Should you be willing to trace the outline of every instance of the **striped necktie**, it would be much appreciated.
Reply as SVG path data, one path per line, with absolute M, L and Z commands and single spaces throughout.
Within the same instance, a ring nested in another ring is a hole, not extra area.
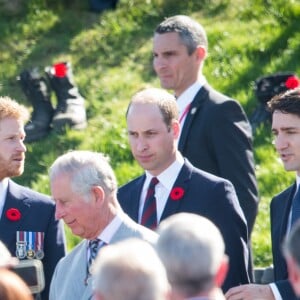
M 159 181 L 156 177 L 153 177 L 149 185 L 144 204 L 143 212 L 142 213 L 141 224 L 151 229 L 155 229 L 157 226 L 157 213 L 156 204 L 155 191 L 155 187 Z

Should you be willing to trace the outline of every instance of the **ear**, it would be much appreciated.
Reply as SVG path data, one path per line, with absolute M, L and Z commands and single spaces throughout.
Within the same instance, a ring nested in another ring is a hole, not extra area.
M 226 277 L 229 267 L 228 257 L 225 255 L 222 261 L 215 277 L 215 284 L 217 287 L 221 287 Z
M 96 205 L 100 205 L 101 206 L 104 201 L 105 197 L 105 193 L 102 187 L 100 186 L 93 186 L 92 189 L 93 198 L 94 198 Z
M 177 120 L 173 120 L 171 125 L 173 133 L 174 138 L 177 139 L 179 138 L 180 130 L 180 125 L 178 121 Z
M 195 51 L 196 55 L 196 59 L 201 62 L 205 59 L 207 54 L 206 49 L 202 46 L 198 46 Z

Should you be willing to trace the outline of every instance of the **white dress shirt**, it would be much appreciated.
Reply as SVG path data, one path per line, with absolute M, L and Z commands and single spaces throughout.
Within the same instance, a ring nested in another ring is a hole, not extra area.
M 169 167 L 156 177 L 158 178 L 159 182 L 155 187 L 155 193 L 157 212 L 157 224 L 161 218 L 164 209 L 170 193 L 173 186 L 184 163 L 184 160 L 181 154 L 177 151 L 176 159 Z M 139 223 L 140 223 L 147 192 L 149 185 L 153 175 L 146 171 L 146 179 L 144 183 L 140 199 L 139 212 Z
M 8 178 L 4 178 L 1 182 L 0 180 L 0 219 L 1 217 L 3 212 L 3 208 L 4 206 L 7 193 L 8 185 Z
M 177 102 L 179 110 L 179 118 L 181 127 L 182 129 L 188 112 L 186 111 L 188 107 L 189 107 L 196 95 L 200 89 L 206 82 L 205 76 L 201 76 L 198 80 L 187 89 L 177 98 Z

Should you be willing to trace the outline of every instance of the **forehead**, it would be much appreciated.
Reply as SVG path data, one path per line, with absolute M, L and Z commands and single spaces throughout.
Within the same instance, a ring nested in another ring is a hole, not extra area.
M 160 33 L 155 33 L 153 40 L 153 48 L 154 50 L 167 51 L 174 48 L 175 46 L 178 47 L 182 46 L 181 47 L 185 48 L 185 47 L 182 43 L 180 38 L 179 33 L 175 32 L 166 32 L 168 33 L 158 34 Z
M 22 121 L 14 118 L 8 117 L 7 118 L 1 119 L 0 122 L 0 133 L 1 135 L 6 134 L 4 135 L 9 135 L 13 133 L 17 133 L 22 132 L 24 131 L 23 126 L 24 125 Z
M 289 113 L 285 113 L 277 110 L 275 111 L 274 112 L 272 118 L 272 128 L 291 127 L 300 127 L 300 118 L 298 115 Z
M 158 124 L 163 123 L 163 117 L 161 112 L 157 104 L 153 103 L 132 103 L 128 111 L 127 117 L 127 121 L 128 127 L 133 126 L 137 126 L 135 125 L 142 127 L 143 125 L 150 126 L 148 125 L 154 126 Z

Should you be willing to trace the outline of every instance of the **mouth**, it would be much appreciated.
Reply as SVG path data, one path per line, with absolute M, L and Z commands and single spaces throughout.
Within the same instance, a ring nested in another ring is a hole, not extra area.
M 280 154 L 280 157 L 282 161 L 286 161 L 290 160 L 293 156 L 292 154 Z

